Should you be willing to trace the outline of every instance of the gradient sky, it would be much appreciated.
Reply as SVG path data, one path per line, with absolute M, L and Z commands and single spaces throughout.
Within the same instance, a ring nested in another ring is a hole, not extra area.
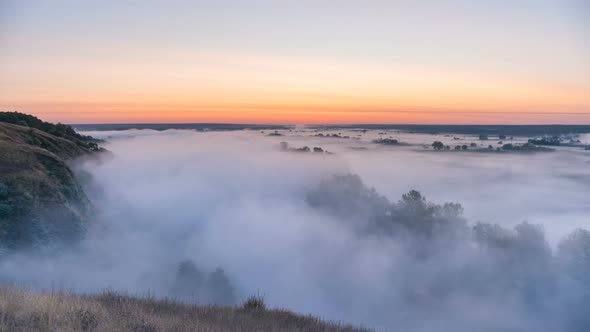
M 0 110 L 14 110 L 34 114 L 47 120 L 73 123 L 164 122 L 322 123 L 590 123 L 590 6 L 586 0 L 435 1 L 124 1 L 0 0 Z

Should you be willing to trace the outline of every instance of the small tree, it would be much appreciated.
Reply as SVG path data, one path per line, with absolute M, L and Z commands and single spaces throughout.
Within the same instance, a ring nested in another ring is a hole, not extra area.
M 215 304 L 226 305 L 231 305 L 235 303 L 234 287 L 232 285 L 229 279 L 221 268 L 217 268 L 214 272 L 210 273 L 205 285 L 208 293 L 210 302 Z
M 566 272 L 571 276 L 587 285 L 590 285 L 590 232 L 582 229 L 577 229 L 563 240 L 561 242 L 558 247 L 558 257 Z
M 261 296 L 256 296 L 252 295 L 247 298 L 243 305 L 243 309 L 248 310 L 264 310 L 266 309 L 266 305 L 263 297 Z
M 175 295 L 182 296 L 200 296 L 201 294 L 203 285 L 205 281 L 205 277 L 204 273 L 200 270 L 198 268 L 194 262 L 190 260 L 185 260 L 180 263 L 177 270 L 176 275 L 176 279 L 173 286 L 172 291 Z
M 322 153 L 325 151 L 320 147 L 314 147 L 313 150 L 314 153 Z
M 442 150 L 444 148 L 444 144 L 442 142 L 438 141 L 434 141 L 432 144 L 432 147 L 436 150 Z

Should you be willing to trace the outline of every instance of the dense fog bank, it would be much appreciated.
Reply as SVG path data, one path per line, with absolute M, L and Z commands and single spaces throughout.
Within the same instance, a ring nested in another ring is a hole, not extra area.
M 587 194 L 590 188 L 589 152 L 564 150 L 543 154 L 520 155 L 435 153 L 414 147 L 379 148 L 369 141 L 310 137 L 304 132 L 271 137 L 257 131 L 213 132 L 135 130 L 100 133 L 110 138 L 104 146 L 113 153 L 98 161 L 88 161 L 78 166 L 80 173 L 88 174 L 86 189 L 98 212 L 97 218 L 81 243 L 49 254 L 22 252 L 0 260 L 0 280 L 4 283 L 90 292 L 108 288 L 141 294 L 149 292 L 195 302 L 233 304 L 252 294 L 262 294 L 271 307 L 280 307 L 385 330 L 396 329 L 416 331 L 456 330 L 461 331 L 588 331 L 590 322 L 584 313 L 590 302 L 590 233 L 583 231 L 590 215 Z M 292 146 L 322 147 L 334 154 L 302 153 L 280 150 L 281 140 Z

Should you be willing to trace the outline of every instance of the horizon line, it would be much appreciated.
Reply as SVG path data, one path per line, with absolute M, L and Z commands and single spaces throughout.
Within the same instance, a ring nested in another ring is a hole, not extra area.
M 336 123 L 316 124 L 295 123 L 289 124 L 257 123 L 218 122 L 112 122 L 114 123 L 104 122 L 100 123 L 65 123 L 73 127 L 80 126 L 107 125 L 139 125 L 143 126 L 154 125 L 219 125 L 246 126 L 269 126 L 278 127 L 301 126 L 326 127 L 342 127 L 365 126 L 513 126 L 590 126 L 590 123 L 584 124 L 550 123 L 552 124 L 535 123 L 519 124 L 483 124 L 479 123 L 465 124 L 457 124 L 451 123 L 439 124 L 417 123 L 360 123 L 340 124 Z

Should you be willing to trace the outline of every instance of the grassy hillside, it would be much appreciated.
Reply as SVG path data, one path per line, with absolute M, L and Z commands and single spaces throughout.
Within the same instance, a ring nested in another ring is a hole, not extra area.
M 0 122 L 4 123 L 8 123 L 39 130 L 56 137 L 62 138 L 70 141 L 83 148 L 94 150 L 98 149 L 97 140 L 90 136 L 85 136 L 78 133 L 70 126 L 60 123 L 55 124 L 44 121 L 34 116 L 17 112 L 0 112 Z
M 360 329 L 324 321 L 314 317 L 298 315 L 285 310 L 273 310 L 210 306 L 199 306 L 177 303 L 170 300 L 159 300 L 151 298 L 138 298 L 107 292 L 98 295 L 78 296 L 61 293 L 37 293 L 11 288 L 0 288 L 0 331 L 129 331 L 146 332 L 169 331 L 363 331 Z
M 71 160 L 99 150 L 93 145 L 89 146 L 78 141 L 56 136 L 35 128 L 0 122 L 0 250 L 45 242 L 55 237 L 65 238 L 78 233 L 82 227 L 91 208 L 89 201 L 68 165 Z

